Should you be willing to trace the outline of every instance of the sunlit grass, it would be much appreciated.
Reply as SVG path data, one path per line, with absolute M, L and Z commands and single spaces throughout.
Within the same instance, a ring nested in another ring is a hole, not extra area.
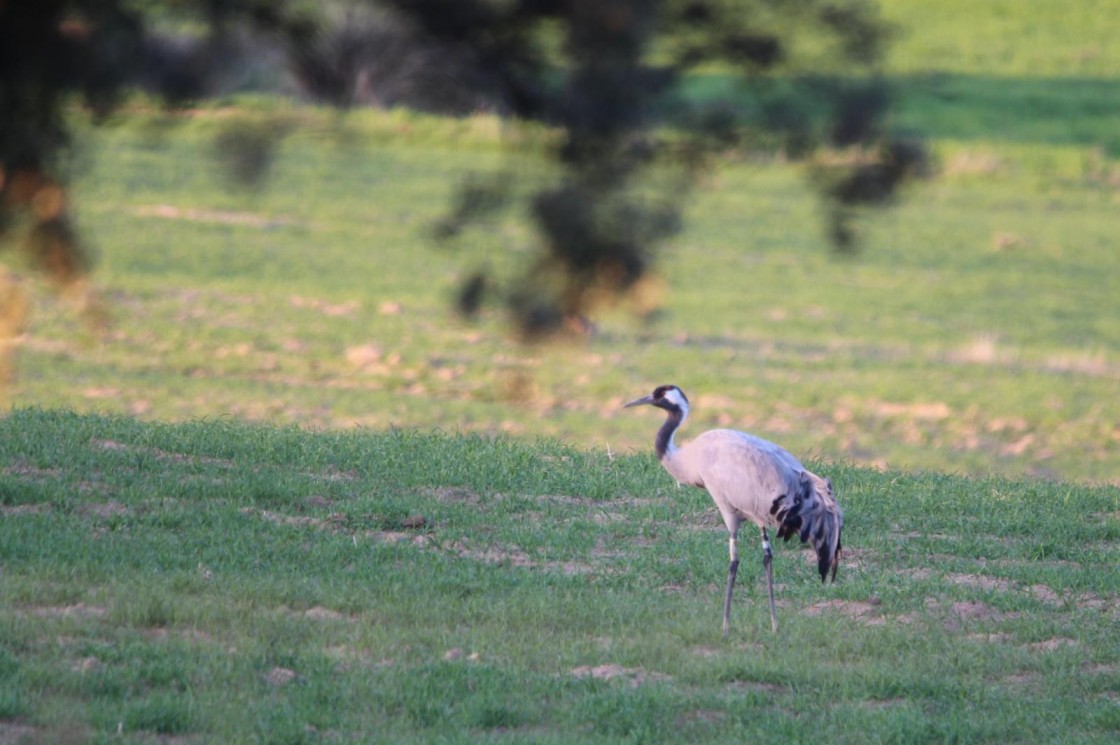
M 883 18 L 895 25 L 896 33 L 888 60 L 890 72 L 940 72 L 993 74 L 1009 78 L 1076 78 L 1113 78 L 1120 67 L 1120 56 L 1102 19 L 1112 17 L 1120 8 L 1116 0 L 1088 0 L 1074 4 L 1053 0 L 1034 0 L 1027 4 L 1009 0 L 990 0 L 980 5 L 962 0 L 878 0 Z
M 460 248 L 435 248 L 429 236 L 458 184 L 472 173 L 506 171 L 527 190 L 548 171 L 534 146 L 501 155 L 489 130 L 412 115 L 359 112 L 340 124 L 329 111 L 300 110 L 308 126 L 281 140 L 270 179 L 253 192 L 231 190 L 214 165 L 211 126 L 227 114 L 201 112 L 153 143 L 140 113 L 89 134 L 97 156 L 76 186 L 78 215 L 99 259 L 96 274 L 114 322 L 100 343 L 76 326 L 72 311 L 41 293 L 19 356 L 11 402 L 170 419 L 223 416 L 324 427 L 412 427 L 557 436 L 582 447 L 624 452 L 648 448 L 655 423 L 618 405 L 664 381 L 680 384 L 697 402 L 692 426 L 733 425 L 779 440 L 795 451 L 862 463 L 983 474 L 988 472 L 1099 480 L 1114 479 L 1118 440 L 1107 403 L 1117 395 L 1119 317 L 1106 311 L 1120 287 L 1114 265 L 1113 193 L 1107 156 L 1076 146 L 1047 147 L 955 140 L 934 143 L 940 178 L 910 187 L 896 207 L 860 222 L 864 248 L 855 258 L 837 258 L 825 244 L 821 206 L 802 171 L 781 162 L 728 159 L 710 172 L 688 205 L 686 230 L 666 249 L 645 298 L 662 309 L 647 326 L 621 308 L 598 315 L 591 339 L 529 348 L 512 340 L 500 308 L 490 306 L 474 324 L 455 317 L 450 303 L 459 280 L 483 264 L 513 277 L 531 256 L 534 232 L 519 209 L 465 235 Z M 377 129 L 396 133 L 390 146 L 362 139 Z M 342 126 L 358 133 L 349 139 L 315 134 Z

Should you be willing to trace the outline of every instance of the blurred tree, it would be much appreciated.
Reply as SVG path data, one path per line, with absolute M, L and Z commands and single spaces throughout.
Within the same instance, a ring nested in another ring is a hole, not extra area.
M 830 205 L 833 244 L 844 251 L 853 247 L 852 215 L 859 206 L 887 204 L 903 180 L 921 170 L 922 148 L 894 137 L 882 126 L 890 95 L 875 70 L 888 34 L 865 0 L 347 0 L 325 5 L 299 0 L 0 0 L 0 234 L 59 287 L 82 294 L 89 265 L 66 206 L 66 160 L 70 141 L 65 106 L 78 99 L 96 120 L 114 109 L 129 86 L 145 87 L 174 106 L 209 94 L 235 62 L 262 51 L 283 57 L 304 94 L 340 107 L 360 104 L 403 105 L 457 115 L 486 108 L 514 119 L 546 122 L 562 132 L 553 153 L 562 175 L 528 198 L 541 249 L 529 270 L 511 281 L 480 271 L 468 278 L 459 296 L 461 311 L 472 314 L 491 295 L 505 300 L 525 335 L 545 334 L 586 313 L 594 303 L 632 291 L 649 272 L 658 246 L 680 228 L 683 194 L 712 156 L 737 147 L 773 147 L 794 158 L 810 158 L 823 147 L 844 156 L 819 159 L 811 173 Z M 512 192 L 504 179 L 471 180 L 435 232 L 450 242 L 472 222 L 505 207 Z M 248 184 L 267 175 L 271 136 L 266 128 L 243 128 L 220 137 L 217 147 L 244 154 L 223 159 L 240 168 L 234 178 Z M 687 74 L 700 68 L 733 74 L 748 86 L 732 100 L 688 94 Z M 167 20 L 205 32 L 169 36 Z M 20 312 L 21 302 L 0 303 L 0 314 Z

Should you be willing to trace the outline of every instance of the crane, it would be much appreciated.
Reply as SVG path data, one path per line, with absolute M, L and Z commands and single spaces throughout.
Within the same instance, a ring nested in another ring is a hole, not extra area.
M 649 404 L 667 412 L 667 417 L 655 437 L 655 450 L 663 466 L 678 483 L 706 489 L 719 510 L 729 534 L 730 557 L 723 611 L 723 635 L 729 632 L 732 593 L 739 563 L 738 532 L 742 521 L 752 522 L 761 530 L 764 566 L 766 571 L 772 631 L 777 632 L 772 565 L 772 551 L 767 528 L 776 528 L 778 537 L 787 541 L 796 534 L 803 543 L 810 542 L 815 550 L 822 583 L 830 575 L 834 582 L 841 547 L 842 511 L 833 496 L 831 481 L 809 471 L 788 450 L 755 435 L 731 429 L 717 429 L 706 431 L 682 447 L 675 445 L 674 435 L 688 417 L 690 404 L 683 391 L 675 385 L 660 385 L 651 394 L 625 404 L 626 408 Z

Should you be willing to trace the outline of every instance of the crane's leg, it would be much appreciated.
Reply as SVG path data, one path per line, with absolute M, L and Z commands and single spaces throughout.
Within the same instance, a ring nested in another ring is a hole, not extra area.
M 737 537 L 736 533 L 732 533 L 729 540 L 730 559 L 724 603 L 723 624 L 723 636 L 726 637 L 729 632 L 732 595 L 733 588 L 739 563 Z
M 766 572 L 768 588 L 768 595 L 772 629 L 772 633 L 777 633 L 778 626 L 776 616 L 772 568 L 772 553 L 771 546 L 766 528 L 762 528 L 763 562 Z

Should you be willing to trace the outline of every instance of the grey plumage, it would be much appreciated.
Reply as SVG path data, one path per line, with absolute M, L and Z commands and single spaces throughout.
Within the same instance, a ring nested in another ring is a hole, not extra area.
M 761 530 L 772 625 L 773 631 L 777 629 L 768 528 L 777 529 L 779 537 L 787 541 L 794 536 L 814 547 L 822 582 L 831 575 L 834 581 L 841 548 L 842 512 L 833 495 L 830 481 L 809 471 L 790 453 L 776 444 L 748 433 L 727 429 L 715 429 L 703 433 L 681 448 L 676 445 L 674 435 L 690 413 L 687 397 L 677 386 L 663 385 L 654 390 L 652 394 L 628 403 L 627 407 L 648 404 L 665 410 L 668 415 L 655 440 L 655 448 L 663 466 L 680 483 L 707 489 L 718 509 L 729 532 L 730 559 L 724 606 L 723 632 L 729 631 L 731 597 L 738 565 L 737 535 L 742 522 L 751 522 Z

